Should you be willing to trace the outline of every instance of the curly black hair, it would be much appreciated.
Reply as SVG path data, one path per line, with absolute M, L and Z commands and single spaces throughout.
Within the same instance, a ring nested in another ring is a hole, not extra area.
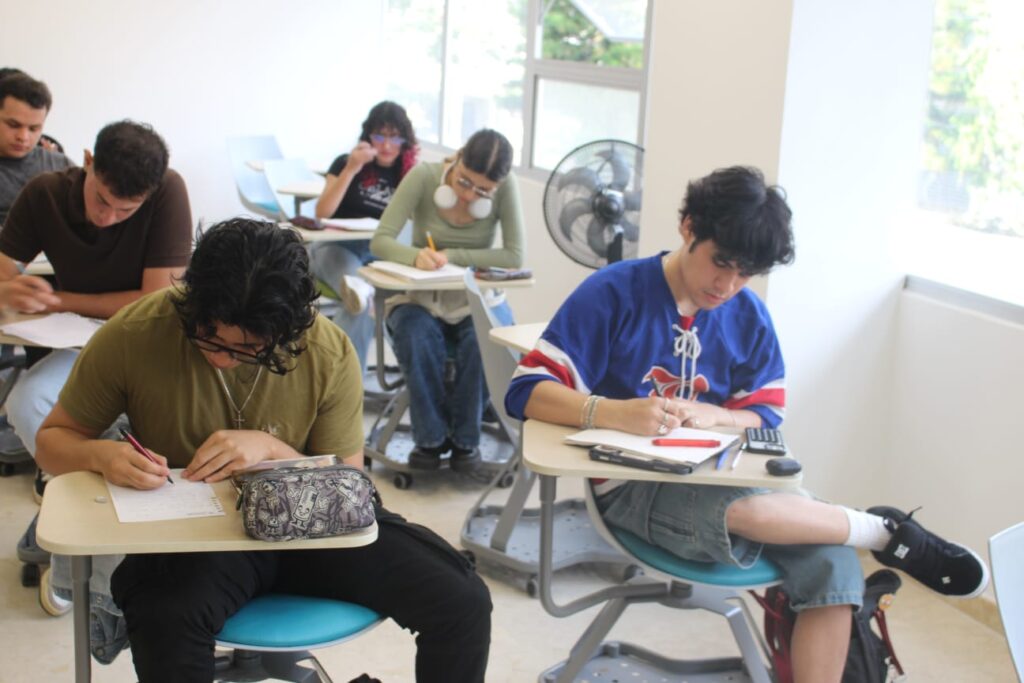
M 94 146 L 94 170 L 102 181 L 116 197 L 123 199 L 133 199 L 144 196 L 155 190 L 162 180 L 168 167 L 169 153 L 165 142 L 149 125 L 128 120 L 124 120 L 106 125 L 98 134 Z
M 185 335 L 191 339 L 204 339 L 215 335 L 217 324 L 239 327 L 254 337 L 267 341 L 267 349 L 259 354 L 259 362 L 276 374 L 285 374 L 293 368 L 295 359 L 306 350 L 302 337 L 317 317 L 314 305 L 318 292 L 309 270 L 308 254 L 298 233 L 273 223 L 245 218 L 234 218 L 197 231 L 195 251 L 179 285 L 179 294 L 174 301 Z
M 792 212 L 786 201 L 785 193 L 779 186 L 767 186 L 760 170 L 750 167 L 734 166 L 717 170 L 707 176 L 689 183 L 680 213 L 680 220 L 690 219 L 695 239 L 690 248 L 691 252 L 701 241 L 712 240 L 718 248 L 718 255 L 722 260 L 734 263 L 744 275 L 765 274 L 778 264 L 790 264 L 796 256 L 791 222 Z

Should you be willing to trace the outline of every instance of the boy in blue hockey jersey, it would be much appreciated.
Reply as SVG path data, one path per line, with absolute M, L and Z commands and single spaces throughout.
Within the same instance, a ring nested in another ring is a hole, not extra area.
M 792 261 L 794 253 L 790 210 L 779 188 L 767 186 L 758 170 L 732 166 L 689 184 L 680 216 L 681 247 L 652 257 L 609 265 L 588 278 L 562 305 L 532 352 L 524 357 L 510 385 L 505 404 L 511 415 L 573 426 L 610 428 L 641 435 L 662 435 L 677 427 L 778 427 L 785 414 L 785 375 L 781 351 L 766 306 L 744 286 L 751 277 Z M 864 512 L 819 501 L 803 495 L 751 488 L 609 481 L 593 483 L 606 523 L 626 530 L 685 559 L 750 566 L 762 553 L 783 569 L 784 586 L 798 615 L 791 645 L 795 681 L 840 681 L 849 640 L 850 608 L 862 603 L 863 578 L 854 548 L 870 548 L 881 563 L 901 569 L 939 593 L 957 597 L 976 597 L 987 585 L 987 568 L 971 550 L 937 537 L 900 510 L 881 506 Z

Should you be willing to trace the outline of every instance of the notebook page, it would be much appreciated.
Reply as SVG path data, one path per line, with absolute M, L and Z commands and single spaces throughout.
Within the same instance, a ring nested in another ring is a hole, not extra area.
M 200 517 L 221 516 L 225 514 L 221 504 L 212 486 L 208 483 L 188 481 L 182 477 L 182 469 L 171 469 L 171 475 L 175 484 L 165 483 L 162 487 L 151 490 L 142 490 L 114 485 L 107 480 L 106 484 L 120 522 L 125 523 L 183 519 Z
M 415 267 L 388 261 L 374 261 L 368 266 L 407 280 L 417 282 L 444 281 L 459 281 L 463 279 L 465 274 L 465 268 L 448 263 L 437 270 L 423 270 Z
M 73 313 L 56 313 L 37 318 L 3 325 L 0 330 L 7 334 L 16 336 L 44 347 L 55 348 L 67 348 L 84 346 L 96 330 L 102 325 L 102 321 L 84 317 Z
M 738 435 L 681 427 L 673 430 L 663 437 L 641 436 L 608 429 L 589 429 L 565 436 L 566 443 L 585 446 L 602 445 L 617 449 L 625 453 L 636 454 L 672 462 L 698 464 L 720 452 L 738 439 Z M 707 439 L 719 441 L 719 445 L 712 447 L 671 447 L 657 446 L 653 444 L 654 438 L 695 439 Z

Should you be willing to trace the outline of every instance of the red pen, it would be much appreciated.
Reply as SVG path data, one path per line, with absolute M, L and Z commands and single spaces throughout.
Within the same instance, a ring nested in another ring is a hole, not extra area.
M 119 428 L 120 433 L 130 444 L 137 452 L 141 454 L 155 464 L 160 465 L 160 464 L 152 454 L 138 442 L 136 438 L 123 428 Z M 170 484 L 174 484 L 173 480 L 168 474 L 167 479 Z
M 717 447 L 721 445 L 720 440 L 704 439 L 672 438 L 654 438 L 652 444 L 656 446 L 679 447 Z

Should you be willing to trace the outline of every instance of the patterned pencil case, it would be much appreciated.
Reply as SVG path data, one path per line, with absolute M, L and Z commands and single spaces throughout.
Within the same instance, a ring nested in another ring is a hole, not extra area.
M 318 468 L 286 467 L 241 474 L 235 477 L 235 484 L 239 491 L 237 507 L 242 511 L 243 525 L 247 534 L 254 539 L 268 541 L 283 541 L 340 535 L 360 530 L 372 525 L 375 520 L 374 503 L 380 504 L 379 496 L 372 482 L 362 471 L 345 464 Z

